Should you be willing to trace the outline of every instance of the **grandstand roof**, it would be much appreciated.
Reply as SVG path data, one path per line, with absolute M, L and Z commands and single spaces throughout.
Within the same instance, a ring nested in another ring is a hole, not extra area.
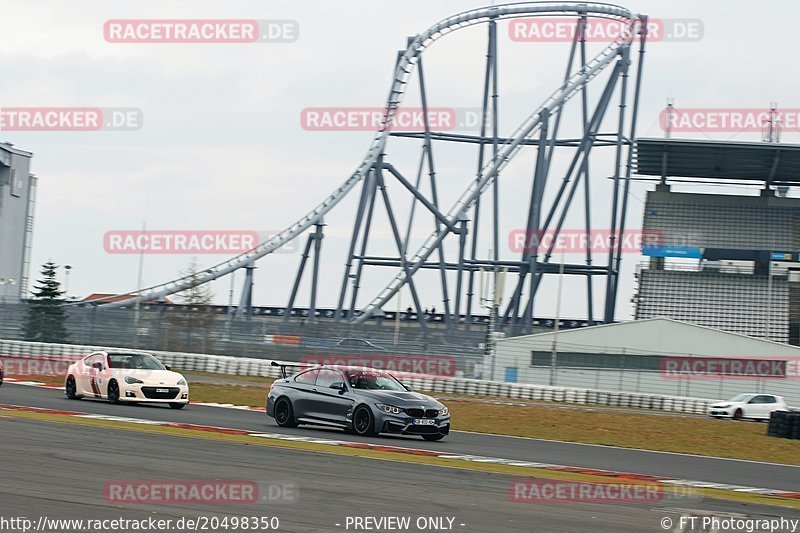
M 773 185 L 800 185 L 800 145 L 775 143 L 654 138 L 641 138 L 636 140 L 635 157 L 636 174 L 664 177 L 678 177 L 720 181 L 736 181 L 767 182 Z
M 800 347 L 769 341 L 667 318 L 654 318 L 600 325 L 558 332 L 557 345 L 560 351 L 587 353 L 618 353 L 652 355 L 731 357 L 776 356 L 800 356 Z M 531 351 L 551 351 L 555 333 L 548 332 L 498 340 L 498 357 L 523 350 L 527 353 Z

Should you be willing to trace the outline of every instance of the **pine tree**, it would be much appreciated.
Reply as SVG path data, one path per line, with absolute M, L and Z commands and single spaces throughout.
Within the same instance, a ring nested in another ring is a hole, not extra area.
M 33 293 L 34 298 L 29 302 L 24 327 L 24 339 L 30 341 L 60 343 L 67 342 L 69 336 L 65 325 L 66 317 L 62 296 L 65 292 L 60 290 L 60 284 L 56 277 L 57 265 L 50 260 L 43 265 L 41 272 L 42 279 L 37 280 Z

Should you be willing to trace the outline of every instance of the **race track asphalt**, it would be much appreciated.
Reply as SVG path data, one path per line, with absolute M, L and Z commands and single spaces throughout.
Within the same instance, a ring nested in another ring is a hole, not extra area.
M 37 523 L 40 517 L 55 519 L 171 519 L 173 524 L 182 518 L 279 517 L 281 532 L 331 532 L 356 531 L 345 527 L 348 517 L 409 516 L 413 522 L 424 517 L 453 517 L 453 531 L 484 533 L 525 532 L 662 532 L 661 520 L 668 517 L 676 523 L 680 516 L 693 511 L 746 518 L 800 518 L 800 510 L 709 500 L 694 502 L 691 508 L 664 507 L 657 504 L 515 503 L 509 500 L 508 488 L 511 477 L 507 475 L 357 457 L 338 456 L 278 448 L 124 430 L 16 418 L 0 412 L 0 519 L 25 516 Z M 263 502 L 250 505 L 203 505 L 155 503 L 133 504 L 107 501 L 105 487 L 108 482 L 147 480 L 174 481 L 202 479 L 251 481 L 264 489 L 270 484 L 292 484 L 296 496 L 288 503 Z M 448 531 L 413 527 L 404 531 Z M 157 410 L 139 408 L 138 412 L 162 414 Z M 203 412 L 207 409 L 189 409 L 186 413 Z
M 481 455 L 502 458 L 618 471 L 708 482 L 722 483 L 800 492 L 800 467 L 756 462 L 588 445 L 460 432 L 454 432 L 444 441 L 429 443 L 418 438 L 402 437 L 361 438 L 336 430 L 308 427 L 289 429 L 277 427 L 274 421 L 261 412 L 191 405 L 179 412 L 162 406 L 134 405 L 115 405 L 93 400 L 71 401 L 65 399 L 62 391 L 17 385 L 8 383 L 0 388 L 0 403 L 55 409 L 64 409 L 99 414 L 242 429 L 260 432 L 281 433 L 380 444 L 387 444 L 459 454 Z

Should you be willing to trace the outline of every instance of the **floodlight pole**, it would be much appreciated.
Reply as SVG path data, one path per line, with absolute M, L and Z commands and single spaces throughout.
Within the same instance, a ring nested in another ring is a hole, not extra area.
M 482 379 L 494 380 L 494 376 L 496 355 L 496 341 L 495 337 L 497 321 L 498 316 L 503 294 L 505 277 L 508 271 L 508 267 L 499 268 L 495 263 L 490 271 L 492 277 L 491 286 L 486 289 L 488 294 L 484 297 L 483 294 L 483 287 L 481 287 L 481 302 L 484 308 L 489 308 L 489 317 L 484 348 L 483 374 Z M 483 285 L 483 270 L 481 267 L 481 285 Z M 489 374 L 488 378 L 486 377 L 487 369 Z

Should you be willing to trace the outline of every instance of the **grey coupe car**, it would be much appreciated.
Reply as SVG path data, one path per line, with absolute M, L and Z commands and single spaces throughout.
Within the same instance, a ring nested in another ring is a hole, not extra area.
M 381 433 L 409 435 L 418 435 L 429 441 L 439 440 L 450 433 L 450 417 L 448 408 L 430 396 L 415 392 L 385 371 L 361 367 L 337 366 L 320 366 L 274 381 L 268 394 L 266 409 L 267 415 L 274 418 L 280 427 L 295 427 L 300 424 L 314 424 L 340 428 L 364 436 L 375 436 Z

